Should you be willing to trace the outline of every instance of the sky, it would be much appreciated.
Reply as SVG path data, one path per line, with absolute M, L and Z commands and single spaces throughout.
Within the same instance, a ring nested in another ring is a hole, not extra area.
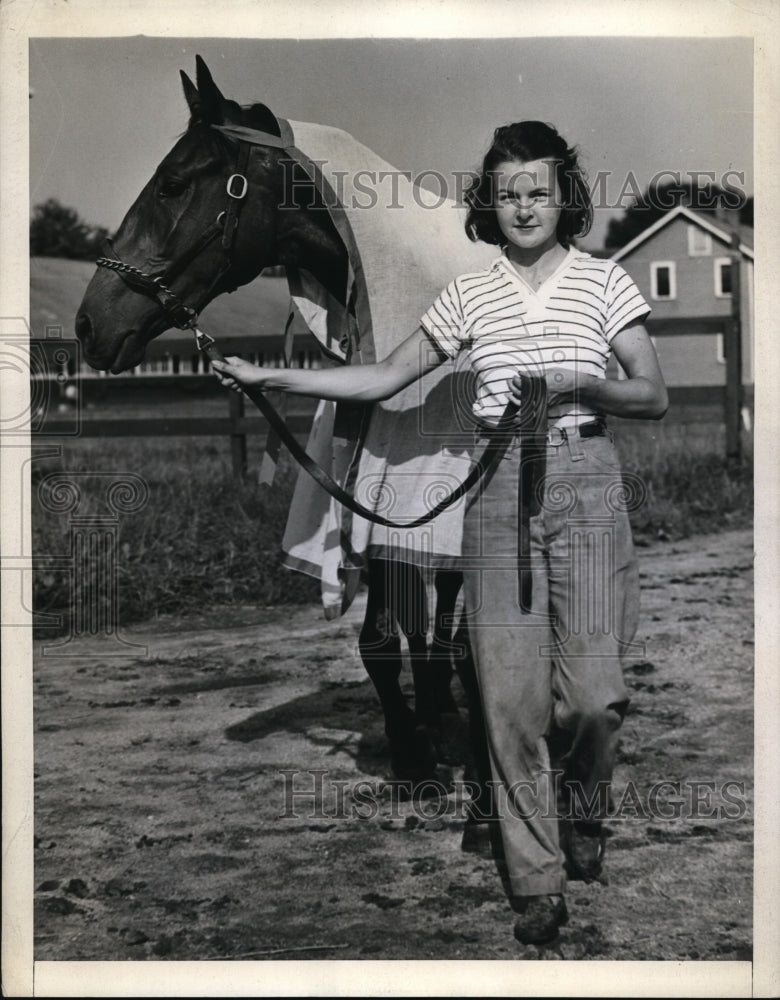
M 205 58 L 222 93 L 243 103 L 261 101 L 282 117 L 331 125 L 347 130 L 394 166 L 418 174 L 431 169 L 447 177 L 453 190 L 453 173 L 477 168 L 496 126 L 528 117 L 552 122 L 569 142 L 579 146 L 592 185 L 601 171 L 607 171 L 606 198 L 601 200 L 586 248 L 601 247 L 610 215 L 619 215 L 634 193 L 660 172 L 708 171 L 748 194 L 753 194 L 753 110 L 752 39 L 718 38 L 314 39 L 134 38 L 31 38 L 30 43 L 30 206 L 53 197 L 74 208 L 88 222 L 115 229 L 155 167 L 186 126 L 187 114 L 179 77 L 182 68 L 194 79 L 196 52 Z

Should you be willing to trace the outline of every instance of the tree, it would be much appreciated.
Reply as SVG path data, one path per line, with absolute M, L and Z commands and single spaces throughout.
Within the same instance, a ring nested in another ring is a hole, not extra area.
M 669 182 L 652 185 L 626 209 L 622 217 L 610 219 L 604 246 L 611 252 L 625 245 L 672 209 L 682 205 L 711 216 L 725 212 L 734 212 L 734 223 L 740 222 L 752 224 L 752 198 L 746 199 L 743 193 L 731 188 L 724 188 L 709 182 L 697 183 L 687 180 L 679 183 Z
M 30 253 L 34 256 L 44 256 L 91 260 L 100 255 L 102 242 L 108 237 L 109 231 L 104 227 L 90 225 L 83 221 L 75 209 L 62 205 L 57 199 L 52 198 L 34 207 L 30 228 Z

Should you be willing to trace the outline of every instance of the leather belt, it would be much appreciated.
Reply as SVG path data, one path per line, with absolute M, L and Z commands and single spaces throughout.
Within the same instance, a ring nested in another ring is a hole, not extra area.
M 572 437 L 578 437 L 583 439 L 606 435 L 607 429 L 605 421 L 601 419 L 591 421 L 569 427 L 560 427 L 554 426 L 548 429 L 546 436 L 547 444 L 558 445 L 563 444 Z

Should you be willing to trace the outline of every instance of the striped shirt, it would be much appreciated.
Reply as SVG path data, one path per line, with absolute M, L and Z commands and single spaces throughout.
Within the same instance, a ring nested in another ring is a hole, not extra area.
M 628 325 L 643 321 L 651 310 L 631 278 L 619 265 L 572 248 L 557 270 L 534 292 L 503 254 L 488 269 L 459 276 L 448 285 L 421 319 L 421 326 L 440 351 L 452 359 L 459 353 L 476 376 L 476 399 L 473 410 L 478 423 L 494 425 L 503 412 L 508 399 L 509 380 L 519 372 L 542 375 L 551 367 L 566 368 L 605 378 L 613 337 Z M 574 424 L 593 416 L 596 411 L 577 401 L 550 406 L 548 420 L 561 426 Z

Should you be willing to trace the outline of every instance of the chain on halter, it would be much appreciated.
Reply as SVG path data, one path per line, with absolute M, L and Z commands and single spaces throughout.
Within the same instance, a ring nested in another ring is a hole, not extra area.
M 100 257 L 96 261 L 97 266 L 103 267 L 107 269 L 125 273 L 135 275 L 143 279 L 151 281 L 158 286 L 160 290 L 174 298 L 176 298 L 175 294 L 162 281 L 161 277 L 152 278 L 140 269 L 116 259 L 112 259 L 104 257 Z
M 197 311 L 184 303 L 163 281 L 163 276 L 151 276 L 141 270 L 118 259 L 101 257 L 96 260 L 96 266 L 115 271 L 129 287 L 138 292 L 156 300 L 171 322 L 179 329 L 187 329 L 194 328 L 198 317 Z M 113 252 L 111 241 L 107 241 L 110 248 Z

